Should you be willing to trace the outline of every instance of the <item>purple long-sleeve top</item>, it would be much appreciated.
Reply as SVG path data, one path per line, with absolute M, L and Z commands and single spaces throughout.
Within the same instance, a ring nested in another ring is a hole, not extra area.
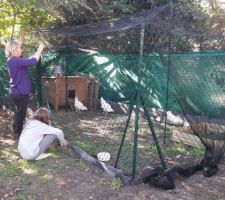
M 7 64 L 9 76 L 10 77 L 9 86 L 10 86 L 9 91 L 11 95 L 26 95 L 30 93 L 31 91 L 31 82 L 29 77 L 28 68 L 29 67 L 33 65 L 37 64 L 37 60 L 34 58 L 23 58 L 14 56 L 9 59 L 8 58 Z

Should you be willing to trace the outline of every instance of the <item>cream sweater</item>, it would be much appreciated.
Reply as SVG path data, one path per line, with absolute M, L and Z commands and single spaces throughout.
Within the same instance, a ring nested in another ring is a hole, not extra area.
M 64 139 L 64 136 L 63 131 L 57 128 L 55 128 L 51 126 L 41 122 L 37 120 L 32 119 L 27 121 L 25 126 L 22 132 L 19 140 L 18 149 L 21 156 L 25 159 L 29 160 L 35 158 L 39 151 L 39 145 L 43 138 L 45 134 L 51 134 L 56 135 L 59 140 Z

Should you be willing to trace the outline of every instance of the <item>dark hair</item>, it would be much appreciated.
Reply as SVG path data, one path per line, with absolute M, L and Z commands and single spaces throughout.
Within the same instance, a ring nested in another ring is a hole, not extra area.
M 34 119 L 38 120 L 44 123 L 49 125 L 50 123 L 50 112 L 47 108 L 43 107 L 41 107 L 35 111 L 33 118 Z

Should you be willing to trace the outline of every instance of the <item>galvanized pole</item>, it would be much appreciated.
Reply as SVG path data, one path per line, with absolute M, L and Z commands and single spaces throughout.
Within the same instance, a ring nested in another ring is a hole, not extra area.
M 164 128 L 163 141 L 164 145 L 166 143 L 167 127 L 167 119 L 168 103 L 169 97 L 170 75 L 171 58 L 172 44 L 172 33 L 170 32 L 169 39 L 168 55 L 167 66 L 167 79 L 166 94 L 165 111 L 164 110 L 165 115 Z M 170 0 L 170 7 L 171 5 L 170 12 L 170 30 L 171 32 L 172 31 L 173 19 L 173 4 L 172 0 Z
M 137 153 L 138 137 L 139 123 L 139 119 L 140 101 L 140 96 L 141 82 L 141 78 L 143 62 L 143 57 L 144 45 L 144 41 L 145 25 L 143 24 L 141 24 L 141 30 L 140 45 L 138 69 L 137 73 L 138 75 L 137 85 L 136 89 L 137 93 L 136 101 L 135 116 L 135 123 L 134 140 L 133 157 L 133 164 L 132 175 L 132 179 L 133 181 L 136 174 L 137 157 Z

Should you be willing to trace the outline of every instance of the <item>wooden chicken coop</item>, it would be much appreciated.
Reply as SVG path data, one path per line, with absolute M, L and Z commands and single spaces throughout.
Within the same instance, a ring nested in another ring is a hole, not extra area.
M 100 78 L 91 76 L 85 75 L 82 76 L 66 76 L 68 77 L 62 76 L 46 77 L 42 77 L 43 84 L 47 94 L 49 101 L 54 107 L 56 111 L 62 106 L 67 106 L 68 102 L 68 99 L 75 98 L 76 95 L 80 101 L 87 107 L 92 109 L 96 109 L 97 108 L 97 104 L 99 87 L 99 79 Z

